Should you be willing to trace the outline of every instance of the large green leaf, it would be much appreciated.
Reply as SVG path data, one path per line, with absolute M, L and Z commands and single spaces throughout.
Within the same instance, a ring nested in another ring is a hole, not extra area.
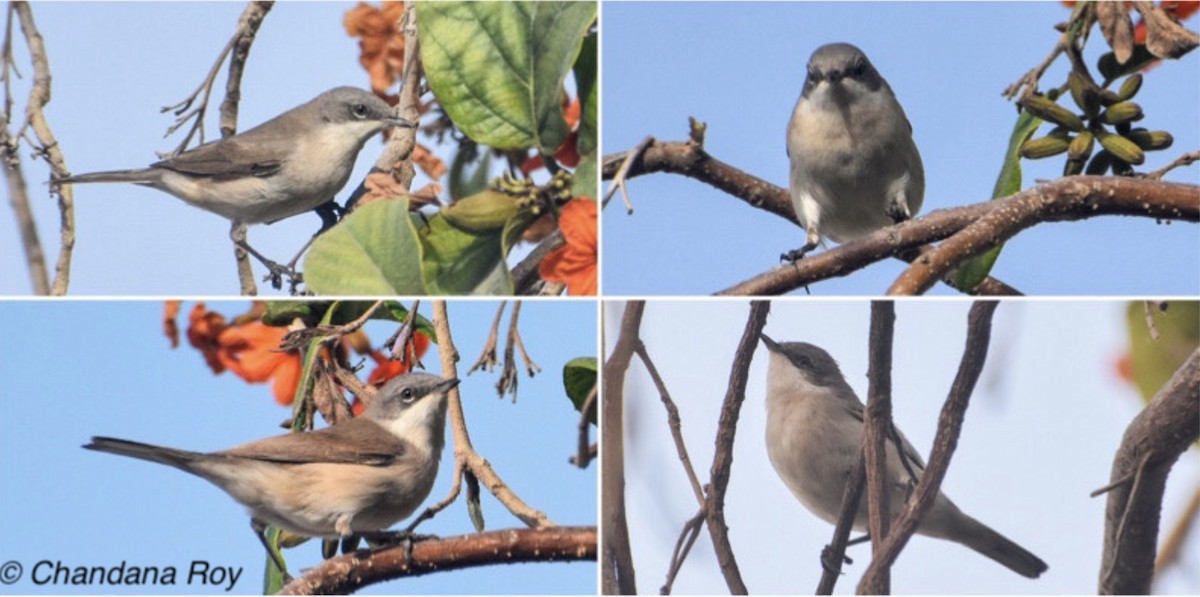
M 598 160 L 595 152 L 582 156 L 580 161 L 574 172 L 574 182 L 572 190 L 573 197 L 588 197 L 594 200 L 599 197 L 598 178 Z
M 561 94 L 566 75 L 576 61 L 585 33 L 595 17 L 596 3 L 591 1 L 503 2 L 426 2 L 417 5 L 422 57 L 429 83 L 440 104 L 461 131 L 477 142 L 503 149 L 538 148 L 549 155 L 562 143 L 568 132 L 561 108 Z
M 482 233 L 467 232 L 453 226 L 440 213 L 429 218 L 429 226 L 419 235 L 426 255 L 423 264 L 425 278 L 430 294 L 443 295 L 511 295 L 513 291 L 511 279 L 504 260 L 505 252 L 502 243 L 503 229 Z
M 992 199 L 1007 197 L 1021 191 L 1022 179 L 1020 147 L 1037 129 L 1043 121 L 1031 115 L 1027 112 L 1021 111 L 1015 124 L 1000 172 L 994 187 Z M 958 270 L 956 276 L 957 287 L 966 291 L 973 289 L 988 276 L 1004 245 L 999 245 L 961 266 Z
M 581 156 L 587 156 L 597 149 L 598 107 L 599 103 L 598 92 L 598 61 L 597 54 L 598 36 L 593 33 L 586 37 L 574 67 L 575 78 L 581 105 L 581 116 L 578 131 L 577 153 Z
M 305 259 L 304 272 L 305 284 L 314 292 L 324 295 L 428 295 L 421 273 L 421 246 L 409 212 L 409 203 L 406 198 L 368 203 L 357 208 L 343 219 L 339 224 L 317 238 Z

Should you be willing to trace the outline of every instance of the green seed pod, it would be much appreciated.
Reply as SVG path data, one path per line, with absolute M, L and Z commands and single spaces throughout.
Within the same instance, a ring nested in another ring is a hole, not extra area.
M 1143 79 L 1141 74 L 1133 74 L 1125 79 L 1120 88 L 1117 94 L 1120 101 L 1127 101 L 1136 95 L 1142 85 Z
M 1106 131 L 1099 131 L 1097 134 L 1100 144 L 1117 158 L 1130 164 L 1139 165 L 1145 162 L 1145 158 L 1143 150 L 1137 146 L 1134 142 L 1119 135 L 1110 133 Z
M 1073 159 L 1069 159 L 1065 162 L 1063 176 L 1070 176 L 1079 174 L 1083 171 L 1086 159 L 1077 160 Z
M 1084 126 L 1082 120 L 1075 114 L 1043 96 L 1034 95 L 1023 99 L 1020 103 L 1030 114 L 1037 117 L 1077 132 L 1083 130 Z
M 520 208 L 517 200 L 505 194 L 489 190 L 459 200 L 442 209 L 439 213 L 451 224 L 462 230 L 474 233 L 486 233 L 501 230 L 507 222 L 519 212 Z
M 1089 175 L 1104 175 L 1111 165 L 1113 158 L 1112 154 L 1106 150 L 1102 150 L 1093 157 L 1087 167 L 1085 173 Z
M 1108 106 L 1122 101 L 1119 95 L 1108 89 L 1102 89 L 1099 93 L 1099 98 L 1101 105 Z
M 1072 98 L 1076 104 L 1087 116 L 1092 117 L 1096 115 L 1099 111 L 1100 105 L 1098 94 L 1098 89 L 1095 85 L 1076 72 L 1072 71 L 1068 77 L 1068 85 Z
M 1022 156 L 1028 159 L 1040 159 L 1060 154 L 1068 150 L 1070 142 L 1067 140 L 1055 137 L 1047 136 L 1041 138 L 1028 140 L 1021 147 L 1020 151 Z
M 1141 106 L 1133 102 L 1124 101 L 1110 106 L 1101 114 L 1101 120 L 1106 123 L 1114 125 L 1124 123 L 1136 121 L 1142 119 L 1144 116 Z
M 1140 148 L 1148 151 L 1168 149 L 1173 143 L 1173 138 L 1171 134 L 1165 131 L 1147 131 L 1143 129 L 1137 129 L 1130 132 L 1126 137 L 1135 143 Z
M 1080 133 L 1076 138 L 1071 141 L 1068 148 L 1068 155 L 1071 161 L 1076 161 L 1080 162 L 1080 170 L 1082 170 L 1082 164 L 1092 153 L 1094 146 L 1094 136 L 1092 132 L 1085 130 Z

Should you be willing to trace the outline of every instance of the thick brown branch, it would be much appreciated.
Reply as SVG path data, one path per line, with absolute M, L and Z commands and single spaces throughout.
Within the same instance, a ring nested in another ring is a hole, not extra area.
M 1196 222 L 1200 217 L 1200 186 L 1166 183 L 1151 180 L 1114 177 L 1077 176 L 1067 177 L 1034 187 L 1007 198 L 985 204 L 993 209 L 963 228 L 917 261 L 899 277 L 889 290 L 889 294 L 911 295 L 926 292 L 937 280 L 965 262 L 1004 242 L 1022 230 L 1043 222 L 1084 219 L 1098 215 L 1130 215 L 1164 219 L 1175 219 Z
M 821 280 L 844 276 L 890 256 L 924 264 L 926 258 L 914 258 L 912 252 L 927 244 L 949 238 L 990 213 L 1001 211 L 1009 202 L 1026 201 L 1039 206 L 1021 228 L 1011 230 L 1009 236 L 1038 222 L 1078 220 L 1100 215 L 1127 215 L 1200 222 L 1200 186 L 1124 178 L 1079 176 L 1061 179 L 1030 189 L 1006 199 L 934 211 L 922 217 L 880 231 L 856 241 L 807 257 L 795 264 L 775 268 L 717 293 L 727 295 L 780 295 Z M 629 164 L 627 178 L 660 171 L 682 174 L 714 186 L 755 207 L 773 213 L 798 225 L 787 190 L 748 174 L 701 151 L 689 142 L 653 142 Z M 943 257 L 955 266 L 1003 241 L 985 242 L 976 235 L 967 238 L 969 246 Z M 984 295 L 1016 294 L 1012 288 L 991 278 L 975 288 L 959 290 Z M 602 173 L 606 180 L 615 176 L 627 154 L 606 155 Z M 943 274 L 932 278 L 929 284 L 939 278 L 953 286 L 950 268 L 938 268 Z
M 718 423 L 715 452 L 710 474 L 710 486 L 705 508 L 707 523 L 719 566 L 732 594 L 749 594 L 741 575 L 729 539 L 724 514 L 724 500 L 733 459 L 733 445 L 741 406 L 744 400 L 749 368 L 755 350 L 758 345 L 770 308 L 770 303 L 766 301 L 753 301 L 751 305 L 749 317 L 734 357 L 729 380 Z
M 528 562 L 562 562 L 595 559 L 597 547 L 597 527 L 559 527 L 543 529 L 510 529 L 443 539 L 416 542 L 412 544 L 411 558 L 407 557 L 405 544 L 369 550 L 362 550 L 327 560 L 285 586 L 279 593 L 287 595 L 346 594 L 369 585 L 393 579 L 488 565 Z
M 992 315 L 999 303 L 995 301 L 978 301 L 969 311 L 966 345 L 958 371 L 940 415 L 938 427 L 928 464 L 907 503 L 880 549 L 875 553 L 857 588 L 859 594 L 878 594 L 882 585 L 881 580 L 889 571 L 901 551 L 916 530 L 921 518 L 929 508 L 938 494 L 957 443 L 970 397 L 985 363 L 990 337 Z
M 606 532 L 601 559 L 601 590 L 603 594 L 636 595 L 636 582 L 626 517 L 625 498 L 623 402 L 625 377 L 639 339 L 641 321 L 645 305 L 645 301 L 633 301 L 626 304 L 620 328 L 620 332 L 603 370 L 602 431 L 602 489 L 603 501 L 601 523 Z
M 823 572 L 816 591 L 816 595 L 831 595 L 837 581 L 841 574 L 841 568 L 850 533 L 860 508 L 861 500 L 865 483 L 865 458 L 861 454 L 856 466 L 847 479 L 832 541 L 822 553 Z
M 1099 594 L 1149 594 L 1153 580 L 1156 548 L 1163 494 L 1167 477 L 1174 463 L 1200 436 L 1200 349 L 1197 349 L 1130 424 L 1115 455 L 1110 480 L 1132 478 L 1132 482 L 1117 485 L 1107 496 L 1104 543 L 1098 590 Z

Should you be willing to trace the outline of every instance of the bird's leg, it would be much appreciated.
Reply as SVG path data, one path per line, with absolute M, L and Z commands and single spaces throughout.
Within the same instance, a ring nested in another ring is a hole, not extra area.
M 322 224 L 319 230 L 310 237 L 289 262 L 284 266 L 293 273 L 293 290 L 302 277 L 296 271 L 296 267 L 300 259 L 311 246 L 317 237 L 337 224 L 345 213 L 341 206 L 331 199 L 313 210 L 321 218 Z
M 887 216 L 896 224 L 911 219 L 912 215 L 909 209 L 907 198 L 904 193 L 894 193 L 888 203 L 885 211 Z
M 369 533 L 359 533 L 368 543 L 374 547 L 382 545 L 404 545 L 405 551 L 406 559 L 411 561 L 412 557 L 413 543 L 430 540 L 435 540 L 439 538 L 438 536 L 429 534 L 416 534 L 409 530 L 403 530 L 399 531 L 381 531 Z
M 794 264 L 806 254 L 819 246 L 820 242 L 820 235 L 816 230 L 816 226 L 811 226 L 807 233 L 807 242 L 803 247 L 784 253 L 780 255 L 780 261 Z
M 287 276 L 294 284 L 298 282 L 299 276 L 293 267 L 279 264 L 267 258 L 249 245 L 245 237 L 245 227 L 235 224 L 231 230 L 230 237 L 234 244 L 245 251 L 256 259 L 268 269 L 268 275 L 264 277 L 264 281 L 270 281 L 273 288 L 277 290 L 282 288 L 282 282 L 283 276 Z
M 291 582 L 292 578 L 287 570 L 277 546 L 272 546 L 266 535 L 267 525 L 261 521 L 251 518 L 251 527 L 261 542 L 276 568 L 280 571 L 283 584 Z

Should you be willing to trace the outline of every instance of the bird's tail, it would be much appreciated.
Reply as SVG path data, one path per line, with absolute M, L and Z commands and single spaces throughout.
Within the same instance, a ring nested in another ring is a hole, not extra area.
M 1036 578 L 1048 569 L 1048 565 L 1034 554 L 990 528 L 969 516 L 964 515 L 958 522 L 959 531 L 953 539 L 1021 575 L 1030 578 Z
M 192 473 L 192 463 L 202 454 L 108 437 L 93 437 L 91 442 L 82 446 L 85 449 L 126 456 L 167 465 Z
M 155 179 L 152 169 L 108 171 L 83 174 L 58 178 L 51 181 L 53 185 L 66 184 L 93 183 L 132 183 L 145 184 L 151 182 Z

